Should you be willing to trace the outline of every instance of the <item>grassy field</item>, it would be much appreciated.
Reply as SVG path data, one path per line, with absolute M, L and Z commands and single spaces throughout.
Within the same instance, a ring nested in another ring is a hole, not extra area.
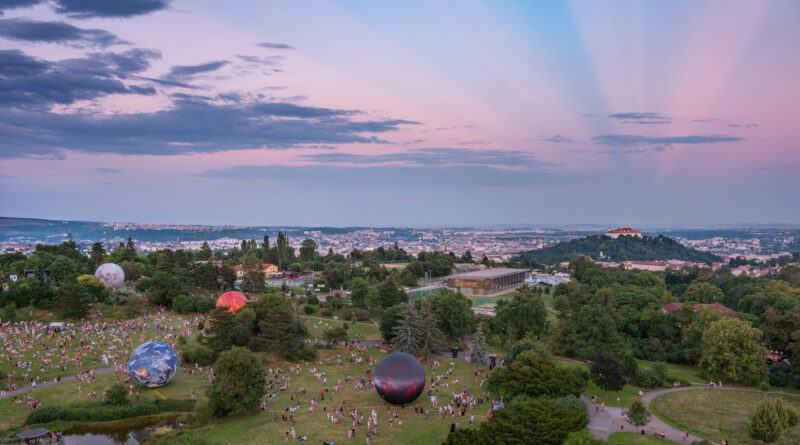
M 373 389 L 356 390 L 352 383 L 347 384 L 345 380 L 348 375 L 355 380 L 363 375 L 365 370 L 374 367 L 366 364 L 338 363 L 332 359 L 338 355 L 347 356 L 347 352 L 340 348 L 332 351 L 320 351 L 325 358 L 322 365 L 303 365 L 300 374 L 292 373 L 291 391 L 295 391 L 302 387 L 308 391 L 308 396 L 294 399 L 289 391 L 281 393 L 271 401 L 267 413 L 258 412 L 243 416 L 225 419 L 193 433 L 199 435 L 208 443 L 277 443 L 284 440 L 285 434 L 292 426 L 281 422 L 280 412 L 300 403 L 294 428 L 298 435 L 306 435 L 310 443 L 320 443 L 324 440 L 342 442 L 347 440 L 347 422 L 337 425 L 332 424 L 326 417 L 325 411 L 308 414 L 309 401 L 312 396 L 319 395 L 323 383 L 311 374 L 310 369 L 316 367 L 326 372 L 329 387 L 342 380 L 343 390 L 337 393 L 327 392 L 321 405 L 326 407 L 328 411 L 343 406 L 348 411 L 355 408 L 367 418 L 372 409 L 376 410 L 378 417 L 378 435 L 372 437 L 371 444 L 409 444 L 420 445 L 441 443 L 448 433 L 451 423 L 459 422 L 463 426 L 468 426 L 470 413 L 475 416 L 475 422 L 483 421 L 491 404 L 486 402 L 463 417 L 448 417 L 444 419 L 434 410 L 426 390 L 411 406 L 403 408 L 392 405 L 391 410 L 398 412 L 403 424 L 390 426 L 387 405 Z M 462 361 L 456 360 L 454 373 L 446 381 L 448 386 L 438 388 L 440 405 L 446 404 L 452 397 L 452 393 L 461 391 L 466 385 L 472 395 L 486 399 L 485 388 L 475 383 L 474 368 Z M 436 371 L 436 375 L 444 375 L 449 368 L 450 360 L 440 359 L 443 366 Z M 357 429 L 355 441 L 364 443 L 366 427 L 362 426 Z M 414 406 L 421 406 L 430 410 L 430 418 L 414 413 Z M 431 369 L 432 361 L 426 361 L 425 365 L 429 383 L 435 372 Z M 156 443 L 176 443 L 176 436 L 167 436 L 159 439 Z M 384 355 L 372 347 L 367 354 L 378 360 Z M 350 420 L 349 415 L 345 415 L 346 422 Z
M 114 372 L 97 375 L 96 382 L 90 385 L 78 381 L 63 382 L 26 393 L 31 395 L 44 406 L 57 405 L 63 405 L 78 401 L 99 400 L 104 389 L 117 382 Z M 198 400 L 205 399 L 205 389 L 209 386 L 208 382 L 203 383 L 198 375 L 186 375 L 183 370 L 179 370 L 171 382 L 158 390 L 165 398 L 184 399 L 190 398 L 190 388 L 194 389 Z M 5 399 L 0 400 L 0 430 L 5 430 L 23 423 L 31 411 L 27 409 L 25 403 L 13 404 L 10 396 Z M 139 388 L 141 392 L 140 396 L 152 399 L 160 397 L 153 389 Z M 97 398 L 93 399 L 88 396 L 90 390 L 94 390 L 97 394 Z M 78 386 L 82 386 L 82 393 L 78 392 Z M 122 375 L 119 381 L 125 381 Z
M 651 436 L 634 433 L 614 433 L 609 436 L 608 443 L 611 445 L 644 445 L 659 444 L 661 445 L 673 443 L 673 442 Z
M 305 324 L 309 331 L 310 338 L 315 338 L 322 339 L 324 334 L 325 330 L 342 325 L 347 322 L 351 338 L 356 335 L 360 334 L 365 341 L 381 341 L 381 335 L 378 327 L 370 323 L 362 322 L 354 324 L 350 321 L 335 321 L 331 319 L 324 320 L 313 318 L 305 318 Z
M 732 444 L 756 445 L 762 442 L 749 438 L 748 429 L 748 418 L 764 395 L 757 392 L 699 389 L 695 390 L 674 392 L 655 398 L 651 404 L 651 409 L 660 417 L 681 429 L 687 430 L 697 435 L 718 442 L 726 439 Z M 780 439 L 779 443 L 796 445 L 800 444 L 800 427 L 796 427 Z M 783 397 L 785 402 L 800 412 L 800 397 Z

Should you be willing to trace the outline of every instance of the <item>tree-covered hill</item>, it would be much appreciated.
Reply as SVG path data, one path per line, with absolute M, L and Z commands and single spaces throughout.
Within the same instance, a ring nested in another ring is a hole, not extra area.
M 585 255 L 597 260 L 618 262 L 627 261 L 645 261 L 674 259 L 688 261 L 708 263 L 722 261 L 718 256 L 686 247 L 672 239 L 661 235 L 657 237 L 650 237 L 636 238 L 628 236 L 622 236 L 616 239 L 606 236 L 593 236 L 576 239 L 558 244 L 554 246 L 522 253 L 518 259 L 550 265 L 570 261 L 580 255 Z

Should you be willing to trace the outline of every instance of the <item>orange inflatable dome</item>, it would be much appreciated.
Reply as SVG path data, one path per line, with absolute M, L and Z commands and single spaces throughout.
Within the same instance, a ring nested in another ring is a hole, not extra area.
M 230 291 L 221 295 L 218 300 L 216 304 L 216 308 L 222 308 L 227 307 L 229 312 L 235 312 L 244 307 L 248 300 L 244 294 L 240 292 L 236 291 Z

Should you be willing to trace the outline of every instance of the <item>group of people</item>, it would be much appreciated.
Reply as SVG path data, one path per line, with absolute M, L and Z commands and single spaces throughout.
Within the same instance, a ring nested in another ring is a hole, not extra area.
M 345 344 L 345 352 L 305 365 L 293 365 L 287 368 L 269 367 L 265 396 L 261 402 L 261 411 L 270 415 L 273 422 L 279 420 L 287 427 L 281 430 L 285 440 L 305 441 L 308 437 L 297 432 L 299 416 L 324 416 L 323 420 L 333 427 L 342 431 L 342 437 L 349 441 L 359 439 L 368 444 L 380 433 L 379 423 L 385 428 L 402 428 L 406 419 L 401 413 L 403 409 L 387 404 L 385 416 L 379 421 L 379 410 L 374 407 L 360 408 L 347 403 L 356 393 L 374 390 L 373 370 L 377 361 L 369 355 L 369 350 L 373 348 L 379 351 L 386 350 L 388 346 L 378 343 L 351 342 Z M 440 362 L 432 361 L 428 392 L 430 403 L 414 404 L 413 416 L 429 419 L 432 411 L 443 419 L 448 416 L 469 419 L 470 425 L 475 423 L 474 410 L 489 400 L 487 393 L 475 395 L 466 384 L 453 377 L 456 367 L 452 361 L 443 373 Z M 304 372 L 317 382 L 318 388 L 295 387 L 294 380 Z M 345 361 L 361 369 L 357 375 L 342 375 L 338 369 Z M 289 402 L 278 410 L 270 409 L 275 407 L 275 399 L 280 394 L 289 394 L 281 399 Z M 485 380 L 482 373 L 474 372 L 474 379 L 482 386 Z M 440 390 L 450 396 L 446 402 L 440 403 L 439 397 Z M 326 439 L 325 444 L 335 444 Z

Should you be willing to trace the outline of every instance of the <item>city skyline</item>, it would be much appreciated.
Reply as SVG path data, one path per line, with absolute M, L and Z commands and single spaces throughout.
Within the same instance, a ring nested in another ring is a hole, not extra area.
M 148 223 L 262 225 L 484 226 L 502 224 L 699 224 L 800 223 L 800 207 L 791 204 L 800 184 L 800 139 L 796 127 L 800 71 L 800 6 L 792 2 L 617 2 L 610 6 L 585 2 L 548 4 L 508 3 L 394 4 L 314 2 L 314 6 L 244 1 L 233 6 L 206 1 L 134 0 L 125 4 L 24 0 L 2 10 L 0 18 L 0 159 L 0 201 L 5 216 Z

